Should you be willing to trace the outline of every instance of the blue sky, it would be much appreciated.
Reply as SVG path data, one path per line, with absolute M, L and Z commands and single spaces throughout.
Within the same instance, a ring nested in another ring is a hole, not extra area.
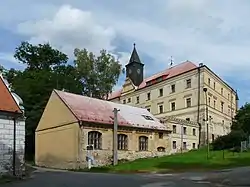
M 147 76 L 169 67 L 169 58 L 173 55 L 174 63 L 177 64 L 187 60 L 194 61 L 197 65 L 201 62 L 205 64 L 230 84 L 233 88 L 238 90 L 240 98 L 241 105 L 250 100 L 250 28 L 248 21 L 250 14 L 250 0 L 244 0 L 239 1 L 231 0 L 158 0 L 154 1 L 150 0 L 139 0 L 135 1 L 129 0 L 124 1 L 110 0 L 101 1 L 85 0 L 24 0 L 20 1 L 14 0 L 10 0 L 0 2 L 0 33 L 1 37 L 0 44 L 0 64 L 7 68 L 15 67 L 13 68 L 23 69 L 22 65 L 17 63 L 13 57 L 13 53 L 16 47 L 23 39 L 35 44 L 49 41 L 52 45 L 66 53 L 72 58 L 73 50 L 76 47 L 89 49 L 90 51 L 97 52 L 102 48 L 106 49 L 119 58 L 123 65 L 127 63 L 134 42 L 135 42 L 141 59 L 145 64 L 145 72 Z M 121 84 L 125 80 L 123 75 L 118 83 Z

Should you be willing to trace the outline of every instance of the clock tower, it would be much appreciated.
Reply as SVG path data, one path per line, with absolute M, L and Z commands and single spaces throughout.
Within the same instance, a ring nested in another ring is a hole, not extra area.
M 134 46 L 130 59 L 128 63 L 125 67 L 126 67 L 126 77 L 130 78 L 133 83 L 135 86 L 139 86 L 142 82 L 144 77 L 143 78 L 143 73 L 144 65 L 145 64 L 141 63 L 139 56 L 136 49 L 135 44 L 134 45 Z

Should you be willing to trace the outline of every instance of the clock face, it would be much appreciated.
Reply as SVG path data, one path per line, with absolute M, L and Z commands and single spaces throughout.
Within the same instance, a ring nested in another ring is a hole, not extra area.
M 140 72 L 140 69 L 137 69 L 137 73 L 140 74 L 141 70 Z
M 130 70 L 129 68 L 129 74 L 133 73 L 132 72 L 131 68 Z

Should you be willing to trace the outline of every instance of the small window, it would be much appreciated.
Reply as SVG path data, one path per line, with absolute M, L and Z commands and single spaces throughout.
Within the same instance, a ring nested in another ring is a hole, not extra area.
M 141 115 L 147 120 L 152 120 L 153 121 L 154 120 L 151 116 Z
M 214 99 L 214 108 L 216 108 L 216 101 Z
M 177 148 L 176 141 L 174 141 L 172 142 L 173 146 L 172 144 L 173 149 L 176 149 Z
M 208 104 L 210 107 L 211 102 L 211 98 L 209 96 L 208 100 Z
M 221 102 L 221 112 L 225 111 L 224 110 L 224 102 Z
M 230 98 L 230 94 L 228 92 L 228 101 Z
M 159 97 L 162 97 L 163 95 L 163 88 L 159 89 Z
M 165 152 L 165 148 L 163 147 L 158 147 L 157 150 L 159 152 Z
M 171 111 L 175 111 L 176 107 L 175 109 L 175 102 L 172 102 L 171 105 Z
M 187 143 L 185 142 L 183 142 L 183 150 L 187 150 Z
M 216 89 L 216 83 L 214 81 L 214 89 Z
M 159 135 L 159 139 L 163 139 L 164 134 L 161 132 L 157 135 Z
M 173 133 L 176 133 L 177 131 L 176 125 L 173 125 Z
M 208 84 L 210 87 L 211 82 L 210 78 L 208 78 Z
M 136 103 L 138 104 L 139 103 L 139 99 L 140 99 L 138 95 L 136 98 Z
M 175 84 L 171 85 L 171 93 L 174 93 L 175 91 Z
M 147 100 L 150 100 L 151 98 L 151 94 L 149 93 L 151 92 L 147 93 Z
M 150 113 L 150 108 L 148 108 L 147 109 Z
M 193 147 L 194 150 L 196 147 L 195 143 L 194 142 L 192 147 Z
M 163 105 L 159 105 L 159 113 L 163 113 Z
M 231 111 L 229 108 L 228 111 L 229 116 Z
M 140 136 L 139 139 L 139 151 L 147 151 L 148 149 L 148 137 L 144 136 Z
M 190 118 L 186 118 L 186 121 L 190 121 Z
M 223 96 L 223 88 L 221 88 L 221 93 Z
M 123 134 L 118 134 L 118 150 L 127 150 L 128 148 L 128 139 L 127 135 Z
M 212 142 L 214 142 L 215 138 L 214 134 L 212 134 Z
M 126 104 L 126 100 L 124 98 L 123 103 L 124 104 Z
M 128 98 L 128 103 L 132 102 L 131 101 L 131 98 Z
M 196 136 L 196 130 L 197 129 L 193 128 L 193 136 Z
M 187 79 L 189 80 L 186 80 L 186 88 L 191 88 L 191 79 Z
M 183 127 L 183 134 L 186 135 L 187 133 L 187 128 L 185 127 Z
M 186 101 L 186 107 L 191 107 L 191 98 L 187 98 Z
M 102 144 L 102 133 L 101 133 L 97 131 L 91 131 L 89 132 L 88 133 L 88 145 L 93 145 L 94 147 L 94 149 L 101 149 L 102 145 L 101 142 Z

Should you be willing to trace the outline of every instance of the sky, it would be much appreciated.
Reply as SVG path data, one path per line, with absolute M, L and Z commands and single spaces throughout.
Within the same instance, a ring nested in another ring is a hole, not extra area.
M 0 64 L 7 68 L 23 69 L 24 67 L 13 58 L 13 52 L 21 41 L 28 41 L 33 44 L 48 42 L 54 47 L 64 52 L 73 60 L 73 48 L 85 48 L 97 54 L 101 49 L 105 49 L 114 55 L 125 66 L 135 43 L 142 62 L 145 64 L 145 74 L 148 76 L 168 68 L 171 56 L 175 65 L 187 60 L 191 61 L 197 64 L 202 63 L 209 67 L 235 89 L 238 90 L 241 105 L 250 100 L 250 25 L 248 20 L 250 16 L 250 0 L 244 0 L 163 0 L 128 0 L 124 1 L 110 0 L 99 1 L 89 0 L 9 0 L 0 2 Z M 116 88 L 120 86 L 125 79 L 122 75 Z

